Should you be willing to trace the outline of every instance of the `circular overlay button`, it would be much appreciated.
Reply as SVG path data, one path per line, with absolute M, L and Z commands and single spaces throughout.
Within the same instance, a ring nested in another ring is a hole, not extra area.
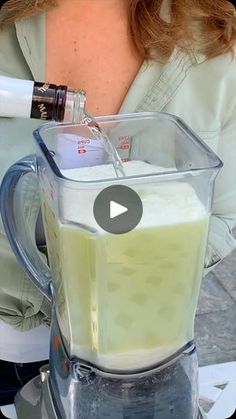
M 113 234 L 121 234 L 129 232 L 137 226 L 142 216 L 143 210 L 142 201 L 136 192 L 127 186 L 121 185 L 113 185 L 102 190 L 95 199 L 93 210 L 95 219 L 101 228 L 106 231 Z

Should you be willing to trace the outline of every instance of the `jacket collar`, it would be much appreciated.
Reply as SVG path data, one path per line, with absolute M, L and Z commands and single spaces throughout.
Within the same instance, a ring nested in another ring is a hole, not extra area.
M 159 112 L 163 110 L 172 99 L 173 98 L 192 67 L 197 64 L 195 55 L 190 52 L 186 53 L 176 48 L 173 52 L 167 63 L 164 66 L 161 73 L 159 78 L 152 84 L 146 94 L 136 108 L 135 112 L 141 112 L 150 111 L 150 109 L 154 109 Z
M 45 15 L 42 14 L 37 16 L 22 20 L 15 23 L 17 39 L 18 39 L 19 45 L 32 74 L 34 80 L 41 81 L 45 80 L 46 49 L 46 22 Z

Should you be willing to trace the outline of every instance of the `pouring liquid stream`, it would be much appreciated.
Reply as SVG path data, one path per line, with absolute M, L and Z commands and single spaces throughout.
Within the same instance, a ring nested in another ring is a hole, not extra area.
M 104 148 L 108 154 L 109 158 L 109 162 L 113 165 L 116 176 L 117 177 L 125 177 L 125 173 L 121 158 L 120 157 L 115 147 L 112 143 L 109 138 L 102 130 L 96 122 L 97 125 L 91 126 L 89 126 L 90 131 L 92 132 L 96 139 L 100 141 L 103 144 Z
M 112 163 L 115 173 L 116 177 L 124 177 L 126 176 L 122 162 L 122 161 L 114 145 L 110 140 L 108 136 L 102 129 L 99 125 L 94 117 L 86 111 L 85 107 L 86 101 L 86 91 L 81 90 L 76 94 L 75 108 L 73 122 L 76 123 L 86 124 L 88 128 L 95 138 L 97 140 L 103 145 L 104 149 L 108 155 L 108 163 Z

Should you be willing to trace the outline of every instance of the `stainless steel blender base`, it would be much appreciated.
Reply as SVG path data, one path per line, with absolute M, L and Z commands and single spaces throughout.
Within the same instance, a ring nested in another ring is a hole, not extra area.
M 18 419 L 62 419 L 62 417 L 56 413 L 54 406 L 49 384 L 49 372 L 46 365 L 45 371 L 41 372 L 41 376 L 38 376 L 25 385 L 21 391 L 16 395 L 15 401 L 15 405 Z M 206 419 L 199 410 L 198 419 Z M 85 417 L 80 419 L 86 419 Z

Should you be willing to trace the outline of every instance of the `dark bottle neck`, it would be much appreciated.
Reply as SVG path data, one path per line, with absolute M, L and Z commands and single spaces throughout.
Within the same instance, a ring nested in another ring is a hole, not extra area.
M 67 86 L 58 86 L 53 84 L 49 84 L 37 82 L 34 83 L 32 101 L 31 114 L 30 116 L 31 118 L 47 120 L 53 120 L 59 122 L 63 121 L 64 119 L 66 102 Z

